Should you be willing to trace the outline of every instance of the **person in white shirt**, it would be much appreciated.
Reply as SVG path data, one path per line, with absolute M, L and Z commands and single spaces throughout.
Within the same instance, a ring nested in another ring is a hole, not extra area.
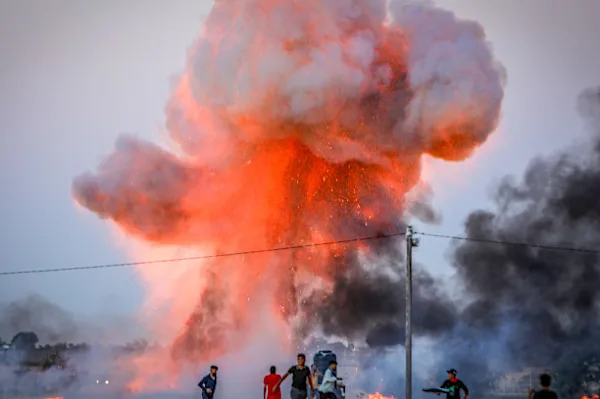
M 339 382 L 343 378 L 338 378 L 336 374 L 337 366 L 337 362 L 333 359 L 329 364 L 329 368 L 325 372 L 321 384 L 319 388 L 319 394 L 320 399 L 337 399 L 337 395 L 338 387 L 343 387 L 343 384 Z

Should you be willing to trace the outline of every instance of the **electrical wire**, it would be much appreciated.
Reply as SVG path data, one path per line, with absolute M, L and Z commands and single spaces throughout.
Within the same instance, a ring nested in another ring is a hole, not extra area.
M 126 267 L 166 263 L 183 262 L 188 261 L 247 255 L 271 252 L 283 251 L 333 245 L 338 244 L 343 244 L 381 239 L 404 236 L 404 232 L 399 233 L 380 234 L 369 236 L 315 243 L 302 244 L 264 249 L 243 251 L 228 253 L 198 256 L 146 261 L 106 264 L 45 269 L 35 269 L 0 272 L 0 276 L 27 274 L 49 273 L 101 269 Z
M 415 232 L 414 234 L 424 236 L 436 238 L 450 239 L 473 242 L 482 243 L 503 245 L 524 247 L 542 249 L 547 250 L 564 251 L 585 253 L 600 254 L 600 250 L 596 250 L 584 248 L 567 247 L 546 245 L 529 243 L 517 242 L 479 238 L 438 234 L 419 232 Z
M 131 262 L 93 265 L 57 268 L 21 270 L 0 272 L 0 276 L 62 272 L 127 267 L 167 263 L 183 262 L 197 260 L 248 255 L 273 252 L 302 249 L 339 244 L 343 244 L 404 236 L 407 234 L 403 232 L 395 232 L 397 233 L 384 234 L 323 242 L 294 245 L 264 249 L 243 251 L 228 253 L 198 256 L 155 260 Z M 416 231 L 412 234 L 427 237 L 448 239 L 489 244 L 516 246 L 541 249 L 545 250 L 564 251 L 595 254 L 600 254 L 600 250 L 581 248 L 557 246 L 489 239 L 419 232 Z

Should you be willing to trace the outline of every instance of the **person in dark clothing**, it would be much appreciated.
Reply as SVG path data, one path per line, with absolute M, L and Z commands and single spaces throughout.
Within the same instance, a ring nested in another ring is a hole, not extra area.
M 215 393 L 217 385 L 217 375 L 218 367 L 212 364 L 209 374 L 204 377 L 198 384 L 202 391 L 202 399 L 212 399 Z
M 532 399 L 558 399 L 558 395 L 554 391 L 550 390 L 552 379 L 550 375 L 545 373 L 540 376 L 540 381 L 541 389 L 538 391 L 531 391 L 529 397 Z
M 466 385 L 460 380 L 456 377 L 457 373 L 456 369 L 447 370 L 448 378 L 440 387 L 441 388 L 450 390 L 446 395 L 448 399 L 461 399 L 460 392 L 461 390 L 464 391 L 464 399 L 468 399 L 469 391 Z
M 275 386 L 274 390 L 278 388 L 283 381 L 290 375 L 292 375 L 292 381 L 290 395 L 291 399 L 306 399 L 308 390 L 307 387 L 307 380 L 310 388 L 311 397 L 314 399 L 315 395 L 310 369 L 305 365 L 306 361 L 306 358 L 304 354 L 300 353 L 297 357 L 297 365 L 291 367 L 288 371 Z

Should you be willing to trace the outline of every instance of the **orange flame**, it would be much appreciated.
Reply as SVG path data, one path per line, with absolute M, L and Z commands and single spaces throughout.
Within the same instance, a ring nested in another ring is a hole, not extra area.
M 367 398 L 365 399 L 396 399 L 395 397 L 391 396 L 385 396 L 378 392 L 377 392 L 373 394 L 368 394 Z
M 415 14 L 420 19 L 406 30 L 388 21 L 383 0 L 356 0 L 349 9 L 319 0 L 255 0 L 244 2 L 216 1 L 202 35 L 190 53 L 188 66 L 167 106 L 167 126 L 177 154 L 133 138 L 123 138 L 97 172 L 75 179 L 73 192 L 78 202 L 103 218 L 113 220 L 126 235 L 137 238 L 135 254 L 141 258 L 176 258 L 215 255 L 215 259 L 138 269 L 148 288 L 148 310 L 157 339 L 170 347 L 132 360 L 136 377 L 129 387 L 133 390 L 175 386 L 184 366 L 199 364 L 247 346 L 258 336 L 270 344 L 269 352 L 279 352 L 294 339 L 290 325 L 298 324 L 303 339 L 314 318 L 316 305 L 331 292 L 337 277 L 368 262 L 367 255 L 377 256 L 380 247 L 356 243 L 300 248 L 304 245 L 395 232 L 405 208 L 406 194 L 419 183 L 423 154 L 455 162 L 466 158 L 489 137 L 496 124 L 503 92 L 485 47 L 484 60 L 470 60 L 468 54 L 453 55 L 453 44 L 465 35 L 453 26 L 433 29 L 436 51 L 412 51 L 408 40 L 421 22 L 432 21 L 433 14 Z M 409 63 L 425 53 L 443 58 L 417 62 L 414 82 L 409 81 Z M 219 255 L 286 246 L 296 249 L 223 257 Z M 454 56 L 457 63 L 444 72 L 426 71 L 432 64 L 450 64 Z M 480 40 L 482 34 L 469 23 L 464 32 Z M 463 73 L 463 79 L 477 79 L 452 85 L 453 73 Z M 444 16 L 443 22 L 460 23 Z M 385 399 L 379 393 L 368 399 Z

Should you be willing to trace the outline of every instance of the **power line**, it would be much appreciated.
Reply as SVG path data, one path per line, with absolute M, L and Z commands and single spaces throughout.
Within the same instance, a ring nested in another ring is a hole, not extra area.
M 366 241 L 396 237 L 405 235 L 404 231 L 399 233 L 381 234 L 370 236 L 316 243 L 301 244 L 295 245 L 256 250 L 242 251 L 229 253 L 177 258 L 156 260 L 152 261 L 144 261 L 120 263 L 106 264 L 83 266 L 46 269 L 35 269 L 16 271 L 0 272 L 0 276 L 24 274 L 52 273 L 57 272 L 88 270 L 126 267 L 155 264 L 179 262 L 227 257 L 248 255 L 262 253 L 284 251 L 298 249 L 307 249 L 307 248 Z
M 132 262 L 70 267 L 46 269 L 35 269 L 15 271 L 0 272 L 0 276 L 46 273 L 87 270 L 114 268 L 167 263 L 181 262 L 206 259 L 239 256 L 271 252 L 283 251 L 341 244 L 404 236 L 406 232 L 398 232 L 396 233 L 384 234 L 323 242 L 303 244 L 256 250 L 241 251 L 229 253 L 188 257 Z M 439 234 L 420 232 L 415 232 L 414 234 L 428 237 L 458 240 L 480 243 L 490 244 L 515 246 L 548 250 L 563 251 L 596 254 L 600 254 L 600 250 L 581 248 L 557 246 L 489 239 Z
M 600 254 L 600 250 L 595 250 L 591 249 L 570 247 L 556 246 L 537 244 L 518 242 L 513 242 L 509 241 L 478 238 L 459 236 L 436 234 L 419 232 L 415 232 L 415 234 L 437 238 L 451 239 L 474 242 L 481 243 L 494 244 L 535 248 L 547 250 L 563 251 L 587 253 Z

